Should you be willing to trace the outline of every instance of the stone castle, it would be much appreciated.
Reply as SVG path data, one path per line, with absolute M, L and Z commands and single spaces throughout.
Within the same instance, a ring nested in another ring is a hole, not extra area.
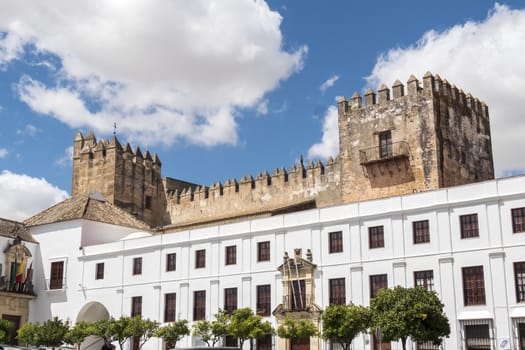
M 259 173 L 255 178 L 250 175 L 205 186 L 161 175 L 161 162 L 158 156 L 120 143 L 117 138 L 97 141 L 92 131 L 86 135 L 77 133 L 74 141 L 72 195 L 89 192 L 98 191 L 110 202 L 141 219 L 153 228 L 172 231 L 198 225 L 213 224 L 260 216 L 269 216 L 294 211 L 429 190 L 493 179 L 494 175 L 488 110 L 487 105 L 437 76 L 427 72 L 421 83 L 412 75 L 405 86 L 397 80 L 390 91 L 384 84 L 376 93 L 370 89 L 361 97 L 357 92 L 348 100 L 343 97 L 338 101 L 339 127 L 339 155 L 326 161 L 294 164 L 288 170 L 283 167 L 275 169 L 271 174 L 266 171 Z

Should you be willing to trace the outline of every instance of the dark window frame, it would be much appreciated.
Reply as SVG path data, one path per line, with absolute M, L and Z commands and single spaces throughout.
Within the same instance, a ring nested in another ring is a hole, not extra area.
M 50 272 L 49 289 L 63 289 L 64 285 L 64 278 L 65 264 L 64 260 L 59 260 L 61 261 L 55 261 L 51 262 L 50 268 Z
M 385 130 L 387 131 L 379 132 L 378 136 L 379 146 L 379 153 L 380 159 L 390 158 L 393 156 L 392 135 L 391 130 Z
M 368 227 L 369 243 L 369 249 L 383 248 L 385 247 L 384 242 L 384 228 L 383 224 L 378 226 L 374 226 Z
M 461 239 L 474 238 L 479 237 L 479 225 L 477 212 L 473 214 L 468 214 L 459 216 L 460 224 Z
M 172 322 L 176 321 L 176 293 L 167 293 L 165 294 L 164 307 L 164 322 Z
M 104 279 L 104 262 L 99 262 L 101 263 L 96 263 L 95 274 L 95 279 L 98 280 Z
M 167 272 L 176 271 L 176 253 L 170 253 L 166 254 L 166 270 Z
M 270 241 L 263 241 L 257 243 L 257 256 L 258 260 L 256 261 L 261 262 L 270 261 L 270 256 L 271 258 L 270 251 Z
M 140 316 L 142 315 L 142 296 L 133 296 L 131 299 L 131 310 L 130 315 L 131 317 Z
M 377 274 L 373 275 L 370 275 L 369 278 L 370 294 L 370 298 L 375 298 L 380 290 L 386 288 L 388 288 L 388 274 Z
M 271 316 L 271 284 L 266 284 L 264 285 L 256 285 L 256 313 L 261 316 Z
M 421 220 L 417 221 L 413 221 L 412 223 L 413 233 L 413 243 L 415 244 L 428 243 L 430 242 L 430 237 L 429 220 Z
M 137 257 L 133 258 L 133 265 L 132 274 L 135 275 L 141 275 L 142 273 L 142 257 Z
M 204 249 L 198 249 L 200 250 L 195 250 L 195 269 L 205 268 L 206 266 L 206 250 Z
M 511 211 L 512 225 L 513 229 L 513 233 L 518 233 L 525 232 L 525 207 L 520 207 L 522 208 L 513 208 Z
M 231 288 L 225 288 L 224 291 L 224 309 L 228 314 L 232 314 L 234 310 L 236 310 L 238 306 L 238 297 L 237 290 L 236 286 Z
M 343 252 L 343 242 L 342 231 L 335 231 L 333 232 L 329 232 L 329 252 L 330 254 Z
M 206 290 L 197 290 L 199 291 L 194 291 L 193 306 L 193 321 L 204 320 L 206 316 Z
M 235 265 L 236 263 L 236 245 L 232 245 L 230 246 L 226 246 L 225 249 L 225 265 Z
M 477 266 L 462 267 L 462 281 L 464 301 L 464 306 L 481 305 L 486 305 L 486 298 L 484 278 L 484 269 L 482 265 Z
M 346 305 L 346 282 L 344 277 L 342 278 L 337 278 L 329 279 L 329 305 Z
M 517 303 L 521 303 L 525 302 L 525 261 L 521 261 L 523 262 L 515 262 L 513 263 L 514 271 L 514 276 L 516 295 L 516 299 Z
M 414 271 L 414 286 L 418 287 L 422 287 L 428 291 L 433 291 L 434 289 L 434 279 L 433 270 L 422 270 L 418 271 Z

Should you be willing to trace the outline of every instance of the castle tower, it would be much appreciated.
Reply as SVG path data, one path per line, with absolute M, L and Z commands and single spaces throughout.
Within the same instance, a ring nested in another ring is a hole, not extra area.
M 156 154 L 152 157 L 148 150 L 143 155 L 139 147 L 133 152 L 129 143 L 123 148 L 115 136 L 110 140 L 97 141 L 92 131 L 85 136 L 78 132 L 74 140 L 73 155 L 73 166 L 72 195 L 80 193 L 100 192 L 109 202 L 129 212 L 153 227 L 162 226 L 166 204 L 165 194 L 161 177 L 161 163 Z
M 343 97 L 338 102 L 342 191 L 342 199 L 345 203 L 465 184 L 494 178 L 488 106 L 453 86 L 428 72 L 423 78 L 422 86 L 414 76 L 409 77 L 406 88 L 397 80 L 392 87 L 392 99 L 388 87 L 382 85 L 376 94 L 370 89 L 364 94 L 364 105 L 361 97 L 357 92 L 348 100 Z

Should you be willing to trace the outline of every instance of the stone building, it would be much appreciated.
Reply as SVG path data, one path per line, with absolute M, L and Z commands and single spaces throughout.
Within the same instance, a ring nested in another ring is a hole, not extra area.
M 33 288 L 33 270 L 32 265 L 37 247 L 37 243 L 29 231 L 22 223 L 10 220 L 0 218 L 0 251 L 2 254 L 0 261 L 0 317 L 11 322 L 13 327 L 9 336 L 8 343 L 15 344 L 16 330 L 28 320 L 30 302 L 37 297 Z
M 117 139 L 97 140 L 93 133 L 77 134 L 74 141 L 72 197 L 25 221 L 24 226 L 39 242 L 35 272 L 41 276 L 34 285 L 39 296 L 32 303 L 29 320 L 40 321 L 56 316 L 73 321 L 90 321 L 123 315 L 138 315 L 165 323 L 178 319 L 210 320 L 219 308 L 250 307 L 276 327 L 287 317 L 310 320 L 320 330 L 322 311 L 330 304 L 353 303 L 367 306 L 381 288 L 422 286 L 438 293 L 451 324 L 451 334 L 440 349 L 514 349 L 525 350 L 525 200 L 525 176 L 494 180 L 488 109 L 485 104 L 428 72 L 420 82 L 411 75 L 406 86 L 396 81 L 390 91 L 384 84 L 376 94 L 368 89 L 363 98 L 358 94 L 338 100 L 340 154 L 327 160 L 294 165 L 205 186 L 163 176 L 158 155 L 122 144 Z M 256 341 L 256 350 L 333 350 L 335 345 L 318 337 L 291 342 L 269 334 Z M 352 344 L 353 349 L 380 350 L 401 349 L 400 342 L 382 343 L 375 332 L 359 335 Z M 438 349 L 432 345 L 409 341 L 409 350 Z M 179 346 L 203 345 L 199 337 L 187 336 Z M 150 339 L 143 349 L 156 350 L 164 348 L 159 339 Z
M 357 92 L 348 101 L 343 96 L 338 103 L 339 119 L 339 155 L 326 161 L 294 164 L 287 170 L 283 167 L 261 172 L 255 178 L 251 175 L 230 179 L 207 186 L 161 176 L 161 162 L 158 156 L 147 151 L 143 154 L 138 146 L 134 151 L 129 144 L 122 146 L 117 139 L 97 141 L 93 133 L 77 134 L 74 142 L 72 195 L 97 191 L 115 205 L 133 214 L 153 227 L 162 227 L 167 230 L 254 217 L 262 217 L 311 208 L 319 208 L 361 200 L 386 197 L 482 181 L 494 178 L 488 109 L 484 103 L 429 72 L 423 78 L 422 86 L 414 76 L 409 77 L 406 88 L 397 80 L 392 87 L 392 99 L 388 87 L 382 85 L 377 94 L 369 89 L 364 96 L 364 103 Z

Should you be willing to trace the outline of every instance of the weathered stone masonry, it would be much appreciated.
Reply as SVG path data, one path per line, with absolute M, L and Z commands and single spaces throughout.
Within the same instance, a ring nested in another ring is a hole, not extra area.
M 348 100 L 343 97 L 338 102 L 340 155 L 325 162 L 296 163 L 287 170 L 283 167 L 275 169 L 271 174 L 266 171 L 260 173 L 254 178 L 250 175 L 206 186 L 170 178 L 161 178 L 161 162 L 157 155 L 146 151 L 143 155 L 138 146 L 134 152 L 129 144 L 122 146 L 117 139 L 97 141 L 93 133 L 75 135 L 73 156 L 73 194 L 85 192 L 99 191 L 111 202 L 133 214 L 153 227 L 160 226 L 170 230 L 196 225 L 208 224 L 255 216 L 267 216 L 314 207 L 320 207 L 458 185 L 494 178 L 488 109 L 487 105 L 428 72 L 423 78 L 422 87 L 414 76 L 410 76 L 406 87 L 397 80 L 392 87 L 392 99 L 389 88 L 382 84 L 377 94 L 370 89 L 364 94 L 364 106 L 361 96 L 357 92 Z

